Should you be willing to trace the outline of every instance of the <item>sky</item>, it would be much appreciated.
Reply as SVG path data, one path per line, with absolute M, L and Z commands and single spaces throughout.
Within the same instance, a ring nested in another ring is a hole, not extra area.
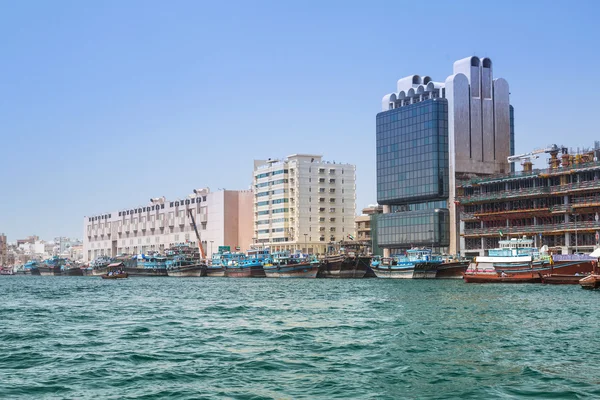
M 181 198 L 199 187 L 245 189 L 251 186 L 253 159 L 280 158 L 296 153 L 321 153 L 326 160 L 356 164 L 357 211 L 376 202 L 375 121 L 383 95 L 395 91 L 397 79 L 413 74 L 427 75 L 440 82 L 452 73 L 452 62 L 471 55 L 493 59 L 495 76 L 507 79 L 515 112 L 516 153 L 522 153 L 554 143 L 572 147 L 587 147 L 599 140 L 597 75 L 600 62 L 600 29 L 597 19 L 600 3 L 595 1 L 362 1 L 137 1 L 38 1 L 0 2 L 0 229 L 11 241 L 34 234 L 46 239 L 62 236 L 82 238 L 84 217 L 147 204 L 150 197 Z

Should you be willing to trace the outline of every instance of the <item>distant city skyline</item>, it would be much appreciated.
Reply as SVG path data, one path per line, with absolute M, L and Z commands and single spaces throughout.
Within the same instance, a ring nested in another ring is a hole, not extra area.
M 375 4 L 305 2 L 301 4 L 272 2 L 216 4 L 182 1 L 170 5 L 155 1 L 85 3 L 59 2 L 46 3 L 6 3 L 0 16 L 0 40 L 5 61 L 0 68 L 0 117 L 4 150 L 0 159 L 3 205 L 0 209 L 0 231 L 5 233 L 9 242 L 35 234 L 48 241 L 59 236 L 83 238 L 82 217 L 148 202 L 151 197 L 179 198 L 197 187 L 248 189 L 252 183 L 253 159 L 281 158 L 294 153 L 321 153 L 331 161 L 356 164 L 356 211 L 376 202 L 375 117 L 381 106 L 381 95 L 394 90 L 393 82 L 404 76 L 424 73 L 437 80 L 450 75 L 453 61 L 473 55 L 492 58 L 510 85 L 511 103 L 515 108 L 515 153 L 522 153 L 554 143 L 572 147 L 590 147 L 597 138 L 595 113 L 598 103 L 594 90 L 585 90 L 585 82 L 594 79 L 600 55 L 594 51 L 599 30 L 595 21 L 600 6 L 592 1 L 543 3 L 538 1 L 527 2 L 483 3 L 473 1 L 439 2 L 425 9 L 421 3 L 380 2 Z

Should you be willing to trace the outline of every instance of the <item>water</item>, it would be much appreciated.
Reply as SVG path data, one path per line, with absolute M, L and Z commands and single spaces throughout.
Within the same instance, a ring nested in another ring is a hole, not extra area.
M 217 278 L 184 279 L 148 278 L 108 281 L 93 277 L 19 277 L 0 277 L 0 398 L 40 399 L 188 399 L 197 398 L 272 399 L 523 398 L 580 398 L 600 396 L 599 327 L 597 311 L 600 292 L 585 291 L 576 286 L 508 285 L 469 285 L 459 281 L 221 279 Z

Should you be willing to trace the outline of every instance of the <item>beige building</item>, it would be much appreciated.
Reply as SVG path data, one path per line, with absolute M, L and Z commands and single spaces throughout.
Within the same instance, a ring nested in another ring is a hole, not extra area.
M 355 234 L 355 165 L 323 161 L 321 155 L 301 154 L 294 154 L 283 160 L 254 160 L 254 238 L 257 245 L 270 247 L 273 251 L 282 250 L 301 250 L 305 252 L 324 254 L 327 248 Z
M 356 235 L 355 240 L 359 241 L 371 246 L 372 237 L 371 226 L 371 215 L 375 214 L 379 214 L 383 212 L 383 206 L 379 205 L 371 205 L 362 210 L 362 215 L 356 216 L 355 220 L 356 226 Z
M 7 238 L 5 234 L 0 234 L 0 266 L 7 265 L 8 265 L 7 243 Z
M 84 218 L 83 260 L 87 262 L 101 255 L 115 256 L 119 254 L 132 254 L 160 252 L 178 243 L 189 243 L 195 247 L 198 243 L 190 215 L 194 218 L 204 250 L 208 254 L 216 251 L 220 245 L 245 250 L 252 244 L 253 230 L 252 220 L 253 194 L 251 190 L 234 191 L 230 190 L 221 190 L 213 192 L 206 188 L 194 190 L 192 194 L 176 200 L 168 200 L 164 197 L 151 199 L 147 205 L 92 216 Z

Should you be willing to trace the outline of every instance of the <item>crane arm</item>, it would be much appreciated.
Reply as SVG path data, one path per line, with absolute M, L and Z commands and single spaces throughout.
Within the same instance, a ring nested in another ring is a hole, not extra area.
M 555 151 L 558 152 L 559 148 L 556 144 L 555 144 L 543 149 L 537 149 L 530 152 L 518 155 L 515 155 L 507 157 L 507 162 L 512 163 L 522 160 L 534 158 L 539 158 L 538 154 L 545 153 L 550 153 Z
M 188 209 L 188 215 L 189 215 L 198 241 L 198 245 L 202 260 L 206 258 L 206 255 L 203 248 L 199 232 L 198 231 L 193 214 L 191 209 Z

